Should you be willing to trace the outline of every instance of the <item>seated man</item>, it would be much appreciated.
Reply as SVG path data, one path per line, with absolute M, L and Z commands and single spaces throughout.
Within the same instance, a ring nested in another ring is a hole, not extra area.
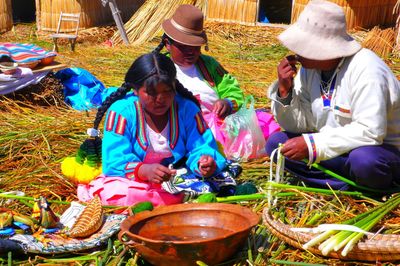
M 306 183 L 322 186 L 326 186 L 326 182 L 335 189 L 345 189 L 347 184 L 335 179 L 328 179 L 322 172 L 308 167 L 302 160 L 308 159 L 308 165 L 317 162 L 324 167 L 350 179 L 363 186 L 378 189 L 387 189 L 400 180 L 400 83 L 389 68 L 378 56 L 368 49 L 363 49 L 346 31 L 345 16 L 341 7 L 328 1 L 314 0 L 307 5 L 297 21 L 280 35 L 279 40 L 296 55 L 285 57 L 278 66 L 278 80 L 269 89 L 268 95 L 272 101 L 272 110 L 279 123 L 287 131 L 276 133 L 269 138 L 266 148 L 269 155 L 282 142 L 281 153 L 288 159 L 285 168 Z M 296 65 L 298 62 L 302 67 L 297 75 Z

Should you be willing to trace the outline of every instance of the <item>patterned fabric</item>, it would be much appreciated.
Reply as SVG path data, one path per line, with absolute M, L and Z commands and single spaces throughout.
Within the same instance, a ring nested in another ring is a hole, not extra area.
M 25 251 L 29 253 L 44 254 L 54 254 L 65 253 L 84 250 L 100 246 L 102 244 L 113 235 L 119 231 L 121 222 L 127 217 L 124 215 L 120 215 L 115 214 L 111 215 L 106 215 L 102 227 L 94 234 L 87 238 L 79 239 L 62 237 L 62 234 L 43 234 L 43 241 L 40 241 L 32 235 L 22 234 L 18 234 L 10 238 L 10 240 L 16 241 L 21 244 Z M 60 219 L 60 223 L 64 226 L 70 228 L 74 223 L 79 215 L 83 210 L 86 207 L 76 202 L 72 202 L 71 207 L 64 212 Z
M 234 188 L 236 187 L 236 183 L 235 179 L 239 176 L 242 171 L 242 169 L 240 165 L 231 161 L 227 161 L 227 167 L 218 175 L 207 178 L 202 178 L 192 173 L 189 173 L 183 169 L 178 170 L 177 175 L 174 176 L 170 181 L 162 183 L 162 188 L 172 194 L 177 194 L 182 192 L 185 194 L 184 201 L 194 198 L 202 194 L 213 192 L 216 193 L 220 192 L 224 187 L 229 187 L 233 189 L 232 194 L 234 193 Z
M 0 58 L 4 56 L 11 58 L 14 62 L 23 63 L 30 62 L 40 60 L 44 58 L 57 55 L 55 52 L 51 52 L 47 51 L 40 47 L 33 44 L 29 44 L 27 43 L 23 44 L 19 43 L 0 43 Z

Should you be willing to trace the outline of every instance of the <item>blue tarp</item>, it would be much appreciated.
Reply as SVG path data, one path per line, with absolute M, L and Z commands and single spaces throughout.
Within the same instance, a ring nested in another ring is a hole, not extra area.
M 103 102 L 110 94 L 118 89 L 117 87 L 112 87 L 106 88 L 103 83 L 99 81 L 96 77 L 86 70 L 81 68 L 68 68 L 59 71 L 56 73 L 56 77 L 61 80 L 64 87 L 65 102 L 75 109 L 80 111 L 87 110 L 99 107 Z

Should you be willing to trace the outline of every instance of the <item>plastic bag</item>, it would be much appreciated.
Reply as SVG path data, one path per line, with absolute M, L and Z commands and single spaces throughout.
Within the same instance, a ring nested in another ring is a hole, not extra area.
M 225 136 L 225 132 L 222 130 L 223 120 L 218 117 L 214 112 L 209 112 L 211 113 L 205 114 L 203 115 L 205 120 L 206 121 L 216 140 L 222 145 L 224 145 L 226 137 Z
M 254 98 L 250 95 L 245 100 L 241 108 L 237 112 L 226 117 L 222 126 L 220 127 L 224 130 L 226 138 L 224 145 L 224 152 L 227 158 L 233 160 L 246 161 L 249 159 L 253 159 L 262 157 L 266 155 L 265 146 L 266 142 L 263 133 L 260 128 L 254 106 Z M 249 107 L 247 108 L 248 103 L 250 103 Z
M 56 77 L 61 80 L 64 87 L 65 102 L 75 109 L 80 111 L 93 109 L 94 108 L 98 108 L 102 103 L 102 94 L 106 89 L 102 82 L 101 82 L 89 72 L 87 70 L 80 68 L 68 68 L 59 71 L 56 73 Z

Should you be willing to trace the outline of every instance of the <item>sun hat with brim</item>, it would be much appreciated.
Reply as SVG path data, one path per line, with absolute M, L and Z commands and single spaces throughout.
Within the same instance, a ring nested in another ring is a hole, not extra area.
M 192 5 L 183 4 L 179 6 L 175 12 L 171 19 L 167 19 L 162 23 L 162 27 L 166 35 L 175 41 L 181 43 L 185 45 L 196 46 L 201 46 L 207 43 L 207 37 L 205 32 L 203 28 L 204 17 L 202 11 L 198 8 Z
M 316 60 L 326 60 L 350 56 L 356 53 L 362 48 L 360 44 L 349 35 L 346 30 L 346 22 L 344 13 L 341 7 L 331 2 L 320 0 L 312 0 L 304 9 L 298 18 L 299 19 L 278 36 L 282 44 L 295 53 L 305 58 Z

